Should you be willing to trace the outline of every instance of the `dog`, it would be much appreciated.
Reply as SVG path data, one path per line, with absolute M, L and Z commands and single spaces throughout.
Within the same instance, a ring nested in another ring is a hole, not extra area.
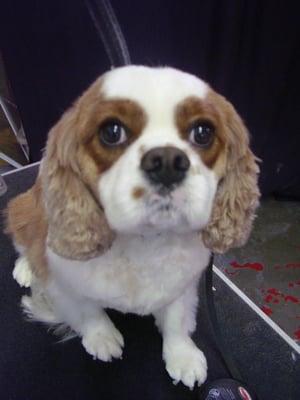
M 249 135 L 243 121 L 230 103 L 203 81 L 192 75 L 169 67 L 126 66 L 111 70 L 96 80 L 51 129 L 37 179 L 33 187 L 9 202 L 7 210 L 7 228 L 21 257 L 16 264 L 14 276 L 22 286 L 31 286 L 31 296 L 23 296 L 23 305 L 32 318 L 52 324 L 64 324 L 80 337 L 85 350 L 96 359 L 107 361 L 121 357 L 124 344 L 123 337 L 105 312 L 106 308 L 143 315 L 152 314 L 163 339 L 163 357 L 168 373 L 175 383 L 181 382 L 192 390 L 195 384 L 201 385 L 207 378 L 207 363 L 204 355 L 191 339 L 196 324 L 197 286 L 201 275 L 208 263 L 211 252 L 222 253 L 233 247 L 243 245 L 249 237 L 260 195 L 257 182 L 259 170 L 257 160 L 249 147 Z

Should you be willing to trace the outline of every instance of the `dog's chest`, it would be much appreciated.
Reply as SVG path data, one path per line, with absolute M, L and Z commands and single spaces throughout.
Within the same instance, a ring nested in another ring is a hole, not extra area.
M 100 257 L 84 262 L 64 259 L 49 251 L 50 266 L 54 279 L 78 294 L 99 301 L 103 307 L 113 308 L 125 312 L 133 312 L 141 314 L 148 314 L 161 307 L 180 296 L 184 289 L 198 277 L 208 263 L 209 253 L 202 243 L 198 234 L 175 235 L 171 233 L 148 237 L 137 236 L 133 237 L 123 236 L 118 236 L 110 250 Z

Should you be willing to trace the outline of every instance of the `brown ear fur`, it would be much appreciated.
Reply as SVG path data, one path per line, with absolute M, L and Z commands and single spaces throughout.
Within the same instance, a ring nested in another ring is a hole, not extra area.
M 47 262 L 45 256 L 45 246 L 47 234 L 47 222 L 44 209 L 42 196 L 41 183 L 38 177 L 33 187 L 26 192 L 9 201 L 6 211 L 6 233 L 10 234 L 17 245 L 22 246 L 31 268 L 35 276 L 44 279 L 47 275 Z
M 58 254 L 67 258 L 82 260 L 88 259 L 100 254 L 110 247 L 114 237 L 113 233 L 110 229 L 96 194 L 88 183 L 84 181 L 84 175 L 81 170 L 80 158 L 79 125 L 80 100 L 70 110 L 66 112 L 58 123 L 50 132 L 45 155 L 41 169 L 41 174 L 48 224 L 48 245 Z
M 227 147 L 226 152 L 225 170 L 219 183 L 213 208 L 211 218 L 208 225 L 203 232 L 203 238 L 205 245 L 213 251 L 219 253 L 225 253 L 229 248 L 242 246 L 247 240 L 251 231 L 253 221 L 255 217 L 255 211 L 258 205 L 260 195 L 257 183 L 259 170 L 256 157 L 254 156 L 249 147 L 249 138 L 247 130 L 243 122 L 234 109 L 233 106 L 222 97 L 218 95 L 218 100 L 221 104 L 223 114 Z

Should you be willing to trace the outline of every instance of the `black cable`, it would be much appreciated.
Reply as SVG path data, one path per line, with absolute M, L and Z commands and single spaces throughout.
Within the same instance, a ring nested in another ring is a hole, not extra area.
M 126 42 L 115 14 L 109 0 L 85 0 L 88 10 L 97 31 L 104 46 L 112 67 L 127 65 L 131 64 L 130 57 Z

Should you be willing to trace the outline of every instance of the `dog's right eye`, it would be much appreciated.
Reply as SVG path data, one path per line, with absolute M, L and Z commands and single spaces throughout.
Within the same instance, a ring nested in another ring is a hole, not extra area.
M 112 121 L 107 121 L 102 124 L 99 128 L 99 136 L 102 143 L 109 146 L 116 146 L 121 144 L 127 141 L 127 133 L 126 128 L 120 121 L 114 120 L 110 120 Z

